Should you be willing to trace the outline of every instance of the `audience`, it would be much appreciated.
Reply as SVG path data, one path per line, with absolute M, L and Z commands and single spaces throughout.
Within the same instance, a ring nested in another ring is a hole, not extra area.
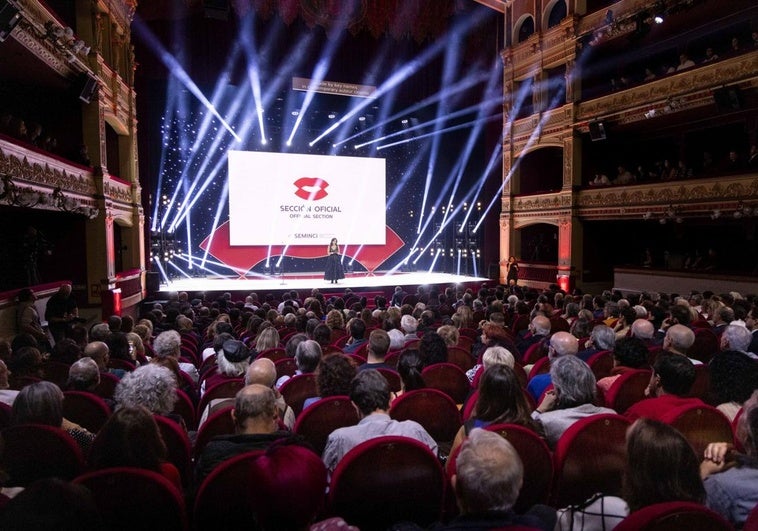
M 386 435 L 395 435 L 413 438 L 425 444 L 436 454 L 438 449 L 437 444 L 421 425 L 412 420 L 398 421 L 391 419 L 388 414 L 390 402 L 390 390 L 386 379 L 376 369 L 367 369 L 358 373 L 352 382 L 349 395 L 358 410 L 360 420 L 358 425 L 340 428 L 332 432 L 329 436 L 323 454 L 323 460 L 328 470 L 332 473 L 339 462 L 347 452 L 359 444 L 370 439 Z

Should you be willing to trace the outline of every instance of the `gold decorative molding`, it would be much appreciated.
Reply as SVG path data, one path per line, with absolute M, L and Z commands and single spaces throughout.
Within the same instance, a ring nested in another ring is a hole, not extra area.
M 103 186 L 103 195 L 108 199 L 122 203 L 126 203 L 131 204 L 133 195 L 132 192 L 132 188 L 130 184 L 120 182 L 113 179 L 104 179 Z
M 707 179 L 617 187 L 583 190 L 576 195 L 576 202 L 581 214 L 582 209 L 622 206 L 632 207 L 637 206 L 700 204 L 720 202 L 727 200 L 751 200 L 758 197 L 758 175 L 716 177 Z
M 608 117 L 612 114 L 635 108 L 649 107 L 654 103 L 704 90 L 710 90 L 728 84 L 745 81 L 758 76 L 758 50 L 706 65 L 698 66 L 662 79 L 654 80 L 639 86 L 590 100 L 579 104 L 576 111 L 576 120 L 588 120 L 601 116 Z
M 93 173 L 45 155 L 31 151 L 7 142 L 0 141 L 0 173 L 8 175 L 16 181 L 39 185 L 52 189 L 59 188 L 66 191 L 89 196 L 95 196 L 96 190 Z
M 572 194 L 569 192 L 558 192 L 560 193 L 532 195 L 512 198 L 513 209 L 514 213 L 535 212 L 539 212 L 547 210 L 564 209 L 571 209 L 573 202 Z

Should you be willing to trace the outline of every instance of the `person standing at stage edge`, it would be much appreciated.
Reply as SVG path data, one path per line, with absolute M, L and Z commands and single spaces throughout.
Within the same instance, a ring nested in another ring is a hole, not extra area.
M 324 279 L 336 284 L 338 280 L 345 278 L 343 267 L 340 258 L 340 252 L 337 238 L 332 238 L 328 247 L 328 253 Z
M 507 263 L 506 283 L 510 286 L 512 285 L 515 286 L 518 282 L 519 267 L 515 257 L 511 255 Z M 511 280 L 513 282 L 511 285 Z

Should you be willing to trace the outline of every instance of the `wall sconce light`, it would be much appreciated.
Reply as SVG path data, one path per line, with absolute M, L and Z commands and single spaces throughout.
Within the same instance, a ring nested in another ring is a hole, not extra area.
M 711 215 L 710 217 L 713 221 L 714 220 L 718 219 L 721 215 L 721 214 L 720 210 L 714 210 Z

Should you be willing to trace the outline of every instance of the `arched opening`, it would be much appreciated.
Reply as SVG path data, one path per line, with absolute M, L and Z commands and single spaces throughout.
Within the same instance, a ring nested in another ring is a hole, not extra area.
M 524 41 L 535 32 L 535 24 L 534 19 L 531 15 L 527 15 L 521 22 L 516 33 L 517 35 L 517 41 L 519 43 Z
M 547 21 L 547 28 L 551 28 L 560 24 L 560 23 L 567 15 L 567 8 L 565 0 L 556 0 L 555 3 L 547 8 L 548 12 Z

